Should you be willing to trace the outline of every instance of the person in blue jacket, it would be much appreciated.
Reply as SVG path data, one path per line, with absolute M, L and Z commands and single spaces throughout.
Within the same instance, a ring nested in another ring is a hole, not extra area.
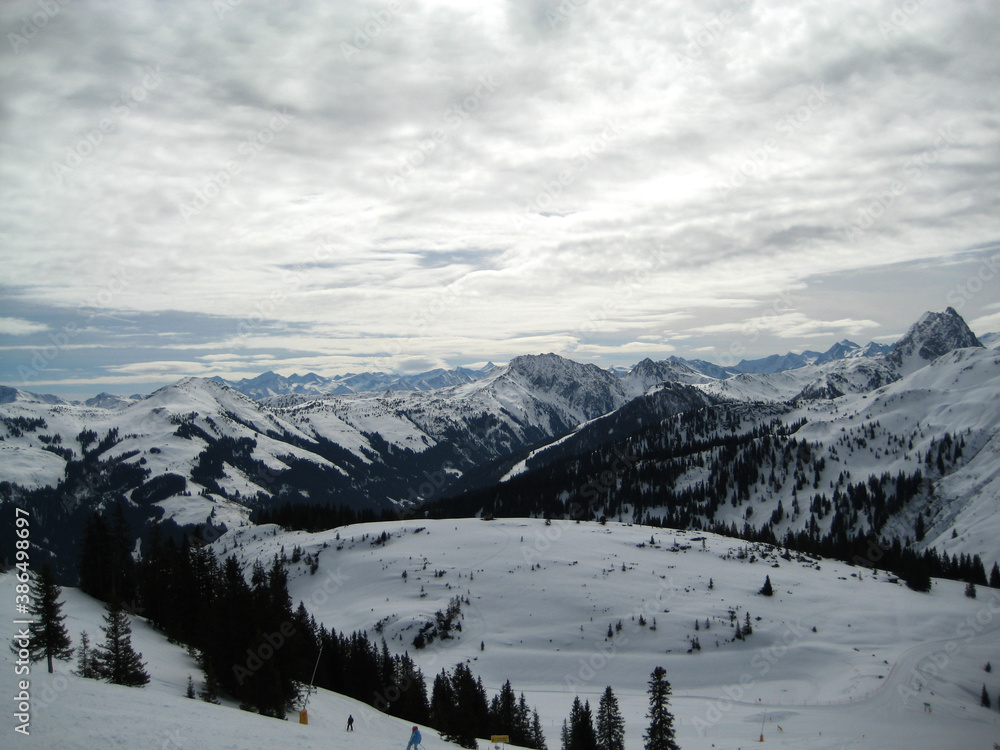
M 413 726 L 409 741 L 406 750 L 419 750 L 419 746 L 421 741 L 421 736 L 417 726 Z

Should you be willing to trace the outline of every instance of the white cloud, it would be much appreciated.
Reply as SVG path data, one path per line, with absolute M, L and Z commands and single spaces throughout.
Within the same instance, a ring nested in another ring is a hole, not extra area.
M 22 336 L 45 331 L 49 328 L 47 325 L 17 318 L 0 317 L 0 334 L 18 336 Z
M 1000 61 L 992 51 L 1000 16 L 976 4 L 923 4 L 901 24 L 888 23 L 897 4 L 665 3 L 609 4 L 404 2 L 374 37 L 358 40 L 376 5 L 303 2 L 295 6 L 243 3 L 220 16 L 210 3 L 69 6 L 22 49 L 0 48 L 5 78 L 0 184 L 5 282 L 18 298 L 3 314 L 56 332 L 66 324 L 29 314 L 30 305 L 105 311 L 136 320 L 137 361 L 165 359 L 139 349 L 165 344 L 149 325 L 153 315 L 188 315 L 190 348 L 280 348 L 274 369 L 311 351 L 321 366 L 372 361 L 404 340 L 406 356 L 449 363 L 515 356 L 522 345 L 584 355 L 626 363 L 644 336 L 690 344 L 692 352 L 722 349 L 785 295 L 795 297 L 795 312 L 760 328 L 756 346 L 804 347 L 825 337 L 880 336 L 905 328 L 926 309 L 943 309 L 972 248 L 996 249 L 1000 188 L 994 112 L 1000 107 Z M 16 27 L 33 2 L 0 3 L 0 31 Z M 911 263 L 910 289 L 890 289 L 884 269 Z M 851 289 L 824 295 L 823 283 L 853 273 Z M 988 302 L 980 294 L 961 312 L 975 318 Z M 198 320 L 218 323 L 199 340 Z M 19 336 L 45 332 L 2 329 Z

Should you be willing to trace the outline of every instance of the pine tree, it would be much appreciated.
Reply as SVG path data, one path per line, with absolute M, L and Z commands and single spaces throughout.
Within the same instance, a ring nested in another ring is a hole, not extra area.
M 759 592 L 761 595 L 768 596 L 773 596 L 774 593 L 770 579 L 768 575 L 763 586 Z
M 536 750 L 547 750 L 547 746 L 545 740 L 540 718 L 537 710 L 533 710 L 531 730 L 531 746 Z
M 221 703 L 219 697 L 220 691 L 220 687 L 213 668 L 210 664 L 205 661 L 204 654 L 200 659 L 201 664 L 205 677 L 204 683 L 201 691 L 199 691 L 198 696 L 202 701 L 217 705 Z
M 196 699 L 196 693 L 194 685 L 193 677 L 189 674 L 188 676 L 186 692 L 185 694 L 187 698 L 192 699 Z
M 107 606 L 107 611 L 104 618 L 106 625 L 101 628 L 105 635 L 104 645 L 94 650 L 94 666 L 99 676 L 110 683 L 134 687 L 142 687 L 151 680 L 141 660 L 142 656 L 133 649 L 131 643 L 131 627 L 129 618 L 116 597 Z
M 644 750 L 680 750 L 675 740 L 673 726 L 674 718 L 669 709 L 669 701 L 671 694 L 671 685 L 666 679 L 666 671 L 663 667 L 659 666 L 653 670 L 649 683 L 649 694 L 650 708 L 647 716 L 650 720 L 649 726 L 644 736 Z
M 624 750 L 624 721 L 619 709 L 617 700 L 610 686 L 608 686 L 601 699 L 598 710 L 596 724 L 596 737 L 599 750 Z
M 61 614 L 62 603 L 58 600 L 62 592 L 56 581 L 54 572 L 50 562 L 45 562 L 37 576 L 33 577 L 30 587 L 31 603 L 28 610 L 35 620 L 29 627 L 30 635 L 28 645 L 29 657 L 31 661 L 38 661 L 44 656 L 47 660 L 48 672 L 53 674 L 53 659 L 69 660 L 72 655 L 71 641 L 63 622 L 66 616 Z
M 597 741 L 593 723 L 593 717 L 589 702 L 581 702 L 577 695 L 573 702 L 569 719 L 568 733 L 564 742 L 564 750 L 597 750 Z
M 80 645 L 78 649 L 78 665 L 76 674 L 81 677 L 91 679 L 97 679 L 99 676 L 96 671 L 93 658 L 93 652 L 90 646 L 89 636 L 87 632 L 83 631 L 80 636 Z
M 1000 588 L 1000 564 L 995 562 L 990 575 L 989 582 L 989 586 L 993 588 Z
M 987 689 L 984 683 L 982 687 L 981 698 L 981 707 L 991 708 L 991 701 Z

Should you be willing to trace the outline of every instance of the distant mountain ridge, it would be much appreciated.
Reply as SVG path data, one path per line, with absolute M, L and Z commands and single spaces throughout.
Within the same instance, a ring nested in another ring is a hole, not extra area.
M 840 360 L 864 357 L 872 358 L 887 355 L 891 350 L 893 345 L 870 342 L 863 347 L 849 340 L 845 339 L 836 343 L 825 352 L 807 350 L 800 353 L 791 352 L 781 355 L 771 355 L 767 357 L 751 360 L 741 360 L 738 364 L 727 367 L 702 360 L 687 360 L 671 356 L 671 360 L 684 364 L 696 371 L 717 379 L 722 379 L 740 374 L 773 374 L 812 365 L 820 365 Z
M 35 505 L 46 515 L 51 544 L 71 543 L 73 525 L 89 511 L 124 501 L 138 530 L 154 516 L 186 528 L 201 524 L 244 524 L 251 509 L 291 503 L 313 503 L 373 511 L 414 509 L 455 489 L 487 492 L 506 476 L 505 492 L 520 490 L 519 473 L 547 471 L 546 462 L 573 458 L 572 452 L 601 450 L 610 438 L 633 453 L 606 452 L 586 464 L 606 468 L 654 450 L 635 465 L 642 474 L 625 497 L 616 477 L 599 481 L 596 492 L 609 497 L 604 507 L 633 517 L 665 498 L 665 487 L 686 498 L 721 480 L 705 469 L 744 438 L 749 451 L 765 436 L 784 451 L 800 420 L 825 420 L 837 430 L 815 433 L 829 451 L 824 468 L 805 469 L 806 459 L 773 465 L 785 489 L 767 489 L 760 476 L 770 477 L 772 457 L 748 453 L 740 465 L 719 464 L 721 474 L 741 483 L 735 506 L 728 488 L 713 486 L 712 512 L 736 521 L 749 494 L 759 510 L 784 499 L 784 509 L 805 522 L 832 481 L 845 492 L 838 462 L 859 478 L 883 474 L 887 454 L 914 453 L 897 465 L 911 472 L 922 466 L 915 454 L 941 456 L 940 475 L 963 468 L 963 457 L 932 442 L 943 432 L 968 443 L 968 456 L 989 443 L 999 417 L 979 405 L 999 378 L 997 353 L 983 348 L 955 310 L 923 315 L 885 356 L 869 356 L 853 342 L 842 341 L 798 367 L 772 373 L 746 372 L 715 378 L 678 359 L 643 360 L 625 371 L 576 362 L 552 353 L 518 356 L 504 366 L 423 373 L 403 382 L 394 376 L 351 375 L 327 379 L 314 373 L 285 377 L 271 373 L 243 382 L 244 393 L 219 379 L 187 378 L 143 398 L 123 398 L 102 394 L 81 404 L 7 387 L 0 388 L 0 491 Z M 872 430 L 862 434 L 866 406 L 877 401 L 899 415 L 872 429 L 882 442 L 857 459 L 859 441 L 872 441 Z M 534 482 L 549 498 L 563 504 L 588 481 L 572 473 L 564 485 L 554 476 Z M 969 473 L 964 497 L 985 497 L 1000 475 L 984 457 L 978 474 Z M 953 504 L 935 516 L 934 534 L 940 536 L 951 530 Z M 706 500 L 683 516 L 705 523 Z M 350 384 L 365 391 L 327 394 L 321 390 Z M 754 465 L 767 466 L 767 473 L 748 481 Z M 628 443 L 635 431 L 645 432 L 643 444 Z M 920 414 L 899 406 L 920 402 Z M 966 401 L 954 383 L 965 382 Z M 785 356 L 779 366 L 797 361 Z
M 351 373 L 327 378 L 312 372 L 302 375 L 282 376 L 270 370 L 258 376 L 235 381 L 216 376 L 211 378 L 257 400 L 288 394 L 337 395 L 378 391 L 427 391 L 457 385 L 479 379 L 497 367 L 491 362 L 480 369 L 457 368 L 450 370 L 440 368 L 411 375 L 377 372 Z

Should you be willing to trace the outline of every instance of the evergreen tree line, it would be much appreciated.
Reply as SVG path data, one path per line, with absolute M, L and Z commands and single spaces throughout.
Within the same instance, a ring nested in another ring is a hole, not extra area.
M 795 532 L 790 531 L 781 539 L 776 538 L 768 525 L 757 529 L 747 524 L 740 530 L 733 524 L 720 524 L 707 527 L 710 532 L 756 543 L 765 543 L 783 547 L 787 550 L 823 557 L 869 568 L 890 572 L 907 582 L 910 587 L 919 591 L 929 591 L 932 577 L 961 581 L 971 584 L 1000 588 L 1000 567 L 995 562 L 988 579 L 980 555 L 957 555 L 952 557 L 933 548 L 919 552 L 895 539 L 891 544 L 869 533 L 850 537 L 829 535 L 819 538 L 806 531 Z M 648 519 L 653 526 L 664 526 L 661 518 Z
M 251 515 L 252 522 L 258 525 L 273 524 L 288 530 L 300 530 L 315 532 L 337 528 L 353 524 L 395 520 L 396 514 L 391 510 L 384 510 L 379 513 L 371 509 L 355 510 L 346 506 L 332 506 L 328 505 L 286 502 L 272 507 L 261 507 Z
M 81 645 L 75 650 L 64 623 L 66 616 L 62 614 L 61 590 L 51 563 L 45 562 L 36 576 L 30 577 L 24 570 L 18 579 L 30 578 L 30 582 L 17 584 L 25 587 L 29 593 L 30 601 L 28 612 L 32 620 L 26 637 L 20 634 L 15 637 L 11 645 L 12 652 L 33 662 L 46 658 L 49 673 L 53 673 L 53 659 L 68 660 L 76 650 L 79 655 L 79 675 L 87 678 L 102 679 L 114 684 L 137 687 L 147 684 L 150 678 L 140 655 L 131 645 L 131 623 L 117 598 L 109 602 L 101 629 L 105 637 L 101 645 L 91 648 L 87 632 L 81 633 Z
M 616 697 L 611 686 L 607 686 L 600 701 L 595 721 L 589 701 L 581 701 L 578 695 L 574 698 L 569 717 L 563 723 L 561 733 L 561 750 L 624 750 L 624 720 L 620 712 Z M 644 736 L 644 750 L 680 750 L 675 740 L 674 717 L 670 710 L 671 685 L 666 679 L 666 669 L 658 666 L 652 672 L 648 683 L 649 709 L 647 716 L 649 723 Z
M 81 544 L 80 587 L 93 596 L 118 601 L 118 586 L 132 595 L 131 606 L 172 640 L 188 645 L 197 656 L 204 675 L 203 699 L 213 701 L 225 693 L 245 707 L 268 716 L 284 717 L 293 707 L 316 670 L 313 685 L 350 696 L 400 719 L 431 725 L 458 742 L 495 733 L 509 734 L 525 747 L 545 748 L 536 711 L 529 712 L 523 696 L 511 706 L 512 689 L 508 682 L 494 701 L 488 704 L 482 684 L 462 664 L 450 675 L 443 673 L 434 680 L 435 705 L 429 700 L 425 676 L 408 655 L 391 655 L 384 639 L 377 646 L 365 632 L 341 633 L 318 624 L 301 603 L 293 609 L 287 586 L 286 560 L 275 556 L 268 566 L 257 560 L 250 570 L 249 581 L 235 554 L 219 561 L 199 539 L 184 536 L 178 541 L 155 524 L 143 546 L 144 555 L 138 562 L 114 540 L 130 538 L 125 520 L 112 511 L 112 520 L 97 515 L 84 532 L 91 539 Z
M 429 710 L 430 722 L 447 740 L 468 748 L 477 748 L 476 738 L 497 735 L 508 735 L 512 744 L 539 750 L 547 750 L 537 710 L 529 709 L 523 692 L 517 699 L 509 679 L 490 702 L 480 678 L 475 677 L 465 663 L 458 663 L 450 674 L 443 669 L 434 679 Z
M 889 519 L 927 491 L 928 482 L 962 462 L 965 445 L 964 436 L 947 434 L 931 442 L 925 453 L 916 453 L 918 469 L 911 473 L 873 475 L 853 483 L 847 470 L 830 482 L 831 496 L 818 489 L 827 463 L 816 444 L 795 437 L 804 420 L 787 426 L 773 414 L 780 406 L 753 414 L 746 405 L 716 405 L 677 414 L 624 435 L 622 425 L 612 440 L 595 435 L 581 445 L 576 437 L 538 455 L 547 462 L 502 483 L 443 501 L 436 508 L 446 516 L 480 512 L 495 517 L 529 516 L 603 522 L 615 516 L 650 526 L 709 531 L 754 542 L 763 542 L 893 572 L 917 590 L 928 590 L 933 576 L 980 585 L 1000 585 L 1000 570 L 988 577 L 979 556 L 949 556 L 934 549 L 913 550 L 910 538 L 883 540 L 880 535 Z M 714 520 L 724 504 L 738 507 L 753 499 L 754 488 L 768 487 L 775 493 L 787 484 L 792 488 L 791 509 L 781 504 L 763 524 L 754 524 L 748 507 L 743 527 Z M 886 440 L 876 450 L 894 454 L 912 452 L 919 433 L 908 436 L 887 435 L 876 421 L 843 435 L 831 447 L 831 454 L 874 446 L 875 440 Z M 704 469 L 705 479 L 679 488 L 676 481 L 694 469 Z M 795 518 L 806 514 L 805 529 L 779 531 L 787 517 Z M 919 514 L 913 529 L 916 542 L 924 536 L 924 515 Z M 665 509 L 653 515 L 652 507 Z

